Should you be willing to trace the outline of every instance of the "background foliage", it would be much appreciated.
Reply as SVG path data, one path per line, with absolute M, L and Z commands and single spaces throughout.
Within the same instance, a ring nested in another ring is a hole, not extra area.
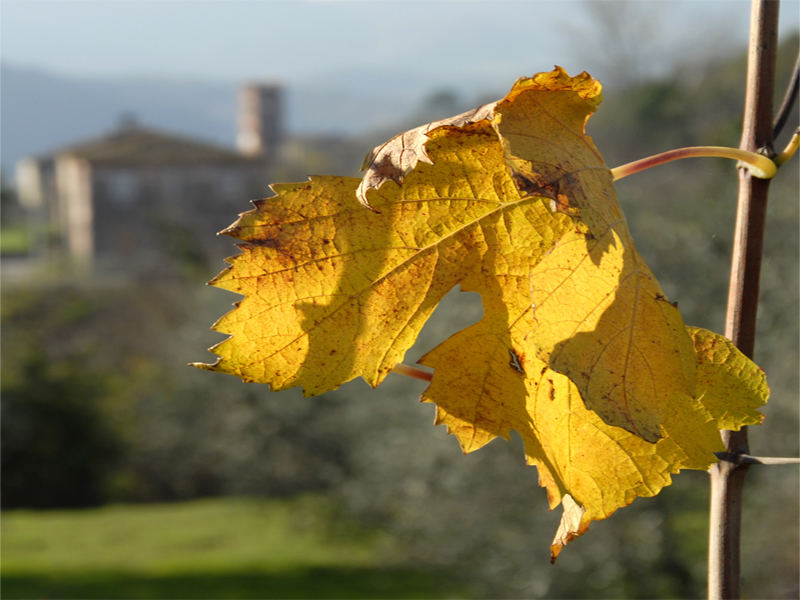
M 235 299 L 232 295 L 202 287 L 191 269 L 182 279 L 134 281 L 121 277 L 112 281 L 87 280 L 45 271 L 33 279 L 4 281 L 2 292 L 2 501 L 4 509 L 88 506 L 112 502 L 148 502 L 225 495 L 249 495 L 294 499 L 300 494 L 321 493 L 335 509 L 326 515 L 332 523 L 351 519 L 386 530 L 393 541 L 381 551 L 390 562 L 459 570 L 458 585 L 480 597 L 696 597 L 704 595 L 708 480 L 704 473 L 684 472 L 656 498 L 636 501 L 568 548 L 555 568 L 547 564 L 548 545 L 559 516 L 545 512 L 546 499 L 533 470 L 524 466 L 518 437 L 463 457 L 455 440 L 431 425 L 434 407 L 415 402 L 424 385 L 394 375 L 374 393 L 358 381 L 320 398 L 304 399 L 294 391 L 271 395 L 266 388 L 190 369 L 184 365 L 220 338 L 204 329 Z M 736 194 L 736 176 L 730 162 L 705 159 L 674 163 L 618 183 L 617 189 L 638 247 L 672 300 L 677 300 L 687 323 L 722 332 Z M 611 166 L 676 146 L 699 144 L 738 145 L 744 74 L 744 56 L 623 89 L 606 88 L 606 100 L 591 121 L 590 133 Z M 798 456 L 798 254 L 797 168 L 789 167 L 772 183 L 755 360 L 766 370 L 772 391 L 764 425 L 751 429 L 751 451 L 761 455 Z M 743 594 L 752 597 L 798 597 L 798 471 L 789 467 L 751 468 L 747 483 L 743 543 Z M 407 362 L 481 315 L 478 297 L 454 292 L 435 313 Z M 362 154 L 386 133 L 377 131 L 373 139 L 358 140 L 347 172 L 327 168 L 344 160 L 335 147 L 314 156 L 313 170 L 356 175 Z M 414 121 L 450 115 L 460 99 L 442 90 L 414 115 Z M 778 81 L 785 82 L 798 48 L 797 36 L 781 47 Z M 303 177 L 303 164 L 284 165 L 286 178 Z

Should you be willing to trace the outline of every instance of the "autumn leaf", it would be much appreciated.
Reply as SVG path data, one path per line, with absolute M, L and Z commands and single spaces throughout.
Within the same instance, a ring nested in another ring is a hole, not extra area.
M 245 214 L 225 232 L 242 240 L 242 254 L 231 260 L 231 267 L 215 279 L 212 284 L 245 295 L 238 308 L 218 321 L 214 329 L 233 336 L 213 349 L 220 359 L 211 369 L 236 374 L 246 380 L 269 383 L 275 390 L 301 385 L 307 395 L 321 394 L 361 375 L 373 386 L 378 385 L 405 353 L 442 297 L 461 280 L 463 288 L 487 248 L 483 227 L 502 218 L 510 198 L 521 198 L 503 163 L 502 150 L 488 121 L 458 128 L 456 137 L 446 127 L 432 132 L 426 149 L 435 164 L 421 164 L 407 176 L 402 188 L 392 184 L 370 193 L 370 203 L 379 213 L 367 210 L 356 201 L 357 179 L 317 177 L 305 183 L 272 186 L 278 197 L 257 202 L 257 209 Z M 543 229 L 568 226 L 569 218 L 553 219 L 547 208 L 534 198 L 519 205 L 520 214 L 541 219 Z M 531 228 L 529 237 L 539 237 L 542 254 L 553 244 Z
M 728 339 L 705 329 L 690 327 L 688 331 L 692 339 L 697 357 L 698 377 L 697 397 L 715 420 L 719 429 L 737 430 L 746 425 L 756 425 L 762 423 L 764 416 L 756 409 L 767 402 L 769 392 L 764 372 L 748 358 Z
M 688 330 L 636 249 L 616 199 L 610 172 L 584 128 L 600 101 L 600 85 L 585 73 L 572 78 L 560 68 L 519 80 L 505 98 L 473 111 L 399 135 L 369 154 L 364 178 L 314 177 L 305 183 L 273 185 L 274 197 L 261 200 L 224 232 L 240 240 L 241 252 L 211 284 L 244 295 L 237 308 L 220 319 L 213 328 L 230 336 L 212 349 L 218 362 L 199 367 L 269 384 L 274 391 L 300 385 L 307 396 L 323 393 L 359 376 L 376 387 L 402 358 L 443 296 L 455 286 L 481 294 L 484 319 L 455 334 L 418 361 L 434 369 L 432 379 L 421 399 L 437 404 L 437 423 L 445 424 L 467 453 L 515 430 L 523 437 L 528 462 L 536 467 L 552 508 L 562 503 L 565 513 L 551 551 L 554 559 L 563 545 L 638 496 L 655 496 L 682 468 L 707 469 L 722 448 L 718 430 L 759 422 L 757 407 L 767 399 L 763 373 L 724 339 L 703 330 Z
M 372 209 L 365 194 L 372 189 L 378 189 L 389 179 L 401 185 L 406 175 L 421 161 L 429 164 L 433 164 L 425 149 L 428 133 L 442 126 L 460 126 L 491 118 L 496 103 L 492 102 L 450 118 L 435 121 L 400 134 L 373 149 L 365 159 L 362 169 L 365 173 L 357 189 L 356 196 L 364 206 Z

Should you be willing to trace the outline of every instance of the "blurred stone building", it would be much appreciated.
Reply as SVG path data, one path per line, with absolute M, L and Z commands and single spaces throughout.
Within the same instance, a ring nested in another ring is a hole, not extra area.
M 131 116 L 123 117 L 115 130 L 99 138 L 75 143 L 43 156 L 25 158 L 16 165 L 19 200 L 34 216 L 39 226 L 38 251 L 49 259 L 67 262 L 99 273 L 112 272 L 132 274 L 170 272 L 181 262 L 202 265 L 224 257 L 233 244 L 214 235 L 249 207 L 248 200 L 267 196 L 271 168 L 282 142 L 281 88 L 274 85 L 247 85 L 240 90 L 236 148 L 229 148 L 142 126 Z

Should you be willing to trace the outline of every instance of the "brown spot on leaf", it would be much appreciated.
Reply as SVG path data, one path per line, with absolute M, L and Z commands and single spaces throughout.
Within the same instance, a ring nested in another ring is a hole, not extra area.
M 278 240 L 278 236 L 273 237 L 263 238 L 255 238 L 249 241 L 250 246 L 258 246 L 271 248 L 276 249 L 281 245 Z
M 525 375 L 525 372 L 518 356 L 513 349 L 509 349 L 509 353 L 511 358 L 509 365 L 515 370 Z
M 526 196 L 541 196 L 555 200 L 557 195 L 557 189 L 541 175 L 536 173 L 526 174 L 513 172 L 512 177 L 519 191 Z
M 390 155 L 385 155 L 380 161 L 371 163 L 370 167 L 374 174 L 383 179 L 390 179 L 398 184 L 402 183 L 405 173 L 403 169 L 394 164 Z
M 579 187 L 578 181 L 571 174 L 566 174 L 554 180 L 549 180 L 539 173 L 527 173 L 513 172 L 512 177 L 519 191 L 525 196 L 538 196 L 550 199 L 550 207 L 553 212 L 561 212 L 567 214 L 573 214 L 576 208 L 570 200 L 576 194 Z

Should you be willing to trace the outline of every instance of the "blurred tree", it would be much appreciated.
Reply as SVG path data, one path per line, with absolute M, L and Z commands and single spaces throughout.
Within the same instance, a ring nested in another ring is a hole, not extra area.
M 85 506 L 101 504 L 109 499 L 108 481 L 120 458 L 121 441 L 97 405 L 103 393 L 103 382 L 71 363 L 49 364 L 40 357 L 34 357 L 23 363 L 21 376 L 2 388 L 2 505 L 4 509 L 20 507 L 44 508 Z
M 446 89 L 441 89 L 432 92 L 424 98 L 419 109 L 415 115 L 416 119 L 420 124 L 446 118 L 464 111 L 470 107 L 465 106 L 463 102 L 454 90 Z
M 29 286 L 3 286 L 2 438 L 3 506 L 55 507 L 94 504 L 109 500 L 160 501 L 223 494 L 289 495 L 305 491 L 320 491 L 341 480 L 348 468 L 347 437 L 342 427 L 330 421 L 336 411 L 319 409 L 335 399 L 302 400 L 295 391 L 265 398 L 262 387 L 244 387 L 234 378 L 211 378 L 185 364 L 218 336 L 199 332 L 194 317 L 208 323 L 225 308 L 230 298 L 197 290 L 196 283 L 151 280 L 146 287 L 137 282 L 85 282 L 80 286 L 68 283 Z
M 9 185 L 5 172 L 0 171 L 0 217 L 1 221 L 0 226 L 0 254 L 7 257 L 13 255 L 19 256 L 27 254 L 30 250 L 31 238 L 27 213 L 20 203 L 15 189 Z
M 0 170 L 0 214 L 2 214 L 4 221 L 8 219 L 10 214 L 14 214 L 19 209 L 19 205 L 16 193 L 14 189 L 8 185 L 8 179 L 5 173 Z

